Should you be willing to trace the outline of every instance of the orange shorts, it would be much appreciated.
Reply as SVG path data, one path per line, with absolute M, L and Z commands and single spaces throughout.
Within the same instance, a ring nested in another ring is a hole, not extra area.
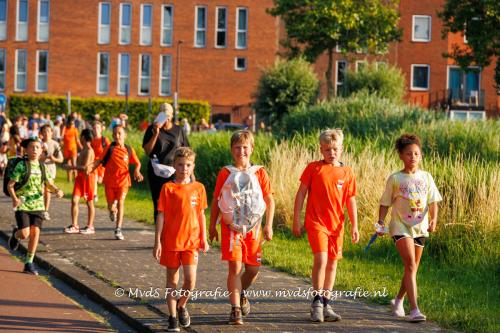
M 95 173 L 96 171 L 97 177 L 98 177 L 102 179 L 104 175 L 105 169 L 106 168 L 101 165 L 99 165 L 96 170 Z
M 245 238 L 240 234 L 234 233 L 235 237 L 233 244 L 233 250 L 230 252 L 231 230 L 224 222 L 221 222 L 221 246 L 222 260 L 229 261 L 240 261 L 247 265 L 260 266 L 261 264 L 261 258 L 262 252 L 260 240 L 260 235 L 255 240 L 254 237 L 255 229 L 247 233 Z
M 77 149 L 76 148 L 74 149 L 64 149 L 63 152 L 63 156 L 65 160 L 71 159 L 77 157 L 78 153 Z
M 170 269 L 176 269 L 183 265 L 198 265 L 198 252 L 195 248 L 190 250 L 176 251 L 162 251 L 160 259 L 160 264 Z
M 123 199 L 124 200 L 128 192 L 128 188 L 117 187 L 113 187 L 105 186 L 105 193 L 108 205 L 109 204 L 113 204 L 114 201 L 119 201 Z
M 77 196 L 83 198 L 87 201 L 93 201 L 95 194 L 95 175 L 96 174 L 92 173 L 88 175 L 80 171 L 75 179 L 73 194 L 72 192 L 73 197 Z
M 330 234 L 324 231 L 314 229 L 310 229 L 312 230 L 307 230 L 307 234 L 310 245 L 313 253 L 328 252 L 328 258 L 333 260 L 342 259 L 343 234 L 343 230 L 339 234 Z

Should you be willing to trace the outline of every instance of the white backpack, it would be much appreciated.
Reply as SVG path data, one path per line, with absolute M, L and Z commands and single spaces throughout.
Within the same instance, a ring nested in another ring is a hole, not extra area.
M 231 165 L 225 167 L 231 172 L 223 186 L 218 201 L 218 205 L 222 214 L 223 221 L 228 225 L 232 232 L 240 233 L 245 238 L 247 233 L 255 228 L 254 238 L 257 238 L 261 221 L 266 209 L 266 204 L 263 198 L 263 194 L 257 177 L 255 174 L 262 166 L 255 165 L 245 170 L 239 170 L 235 167 Z

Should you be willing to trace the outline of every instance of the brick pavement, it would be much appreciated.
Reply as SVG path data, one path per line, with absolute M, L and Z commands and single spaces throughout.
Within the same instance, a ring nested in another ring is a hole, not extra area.
M 125 219 L 123 228 L 125 241 L 114 240 L 114 225 L 110 222 L 106 211 L 96 209 L 96 235 L 67 235 L 62 232 L 64 226 L 70 224 L 70 201 L 55 199 L 51 209 L 52 220 L 45 223 L 36 259 L 37 263 L 123 318 L 127 323 L 139 331 L 152 332 L 165 330 L 167 309 L 163 297 L 153 294 L 157 289 L 162 295 L 165 282 L 165 270 L 151 256 L 155 230 L 151 226 Z M 190 302 L 189 307 L 192 318 L 191 332 L 360 332 L 439 332 L 444 331 L 434 323 L 410 324 L 391 316 L 386 307 L 347 299 L 340 299 L 335 302 L 334 308 L 343 318 L 341 322 L 316 324 L 310 322 L 308 312 L 311 301 L 301 298 L 284 298 L 262 297 L 251 299 L 252 307 L 251 314 L 245 318 L 245 325 L 237 327 L 226 325 L 230 308 L 227 298 L 219 297 L 215 299 L 204 297 Z M 215 248 L 206 254 L 200 254 L 197 289 L 201 291 L 225 291 L 227 267 L 220 259 L 220 252 Z M 311 283 L 306 279 L 292 276 L 263 266 L 254 289 L 259 290 L 308 289 Z M 2 196 L 0 202 L 0 234 L 5 238 L 10 232 L 13 216 L 10 199 Z M 150 291 L 151 295 L 126 297 L 130 290 Z M 86 208 L 82 206 L 80 210 L 80 226 L 84 225 L 86 220 Z M 121 298 L 115 295 L 119 287 L 126 292 Z

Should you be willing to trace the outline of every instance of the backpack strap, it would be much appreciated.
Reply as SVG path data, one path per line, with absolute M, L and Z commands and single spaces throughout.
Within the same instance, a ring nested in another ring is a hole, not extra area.
M 48 180 L 46 173 L 46 168 L 44 163 L 40 162 L 39 164 L 40 166 L 42 177 L 42 184 L 45 184 Z
M 106 141 L 104 136 L 102 134 L 101 139 L 101 144 L 102 148 L 105 148 L 106 146 Z
M 31 172 L 31 165 L 26 157 L 23 157 L 21 162 L 20 160 L 16 165 L 20 162 L 24 163 L 25 167 L 25 174 L 24 174 L 22 179 L 21 180 L 15 188 L 15 190 L 19 190 L 20 189 L 28 183 Z
M 260 165 L 252 165 L 248 170 L 249 173 L 254 174 L 263 167 Z
M 117 144 L 116 142 L 112 142 L 109 147 L 109 148 L 106 153 L 106 154 L 102 160 L 101 162 L 102 166 L 104 166 L 105 167 L 108 162 L 110 157 L 111 157 L 112 152 L 116 146 Z M 125 148 L 127 149 L 129 160 L 132 155 L 132 150 L 130 146 L 125 144 Z

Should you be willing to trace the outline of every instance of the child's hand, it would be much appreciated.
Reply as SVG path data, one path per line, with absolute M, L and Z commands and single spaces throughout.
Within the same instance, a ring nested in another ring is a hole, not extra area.
M 138 182 L 142 182 L 144 178 L 142 174 L 141 174 L 139 170 L 136 169 L 134 172 L 134 179 Z
M 56 191 L 56 197 L 58 198 L 62 198 L 64 195 L 63 191 L 61 189 L 58 189 L 57 193 Z
M 437 221 L 433 220 L 435 221 L 431 220 L 429 223 L 428 230 L 428 232 L 434 232 L 436 228 Z
M 294 223 L 293 225 L 293 229 L 292 231 L 294 236 L 297 237 L 301 237 L 304 231 L 300 223 Z
M 218 235 L 218 233 L 215 225 L 209 227 L 209 241 L 212 242 L 214 241 L 214 238 L 217 242 L 219 240 Z
M 358 243 L 359 239 L 359 232 L 357 227 L 355 228 L 353 228 L 351 232 L 352 239 L 352 243 L 354 244 Z
M 263 230 L 264 234 L 264 239 L 267 241 L 271 241 L 273 236 L 273 231 L 272 226 L 265 225 Z
M 14 210 L 22 204 L 22 201 L 18 198 L 14 199 L 13 197 L 12 199 L 12 205 Z
M 153 257 L 157 260 L 159 261 L 161 256 L 162 248 L 161 244 L 159 243 L 155 243 L 153 250 Z
M 208 242 L 205 241 L 207 240 L 202 240 L 200 243 L 200 251 L 201 249 L 203 253 L 206 253 L 209 249 L 210 248 Z

